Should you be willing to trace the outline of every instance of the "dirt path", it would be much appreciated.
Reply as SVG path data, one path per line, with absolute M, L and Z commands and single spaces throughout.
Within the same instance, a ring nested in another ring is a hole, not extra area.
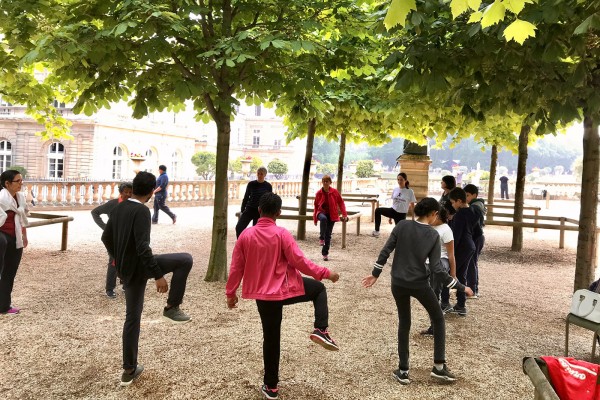
M 175 209 L 179 222 L 173 227 L 163 215 L 160 224 L 153 226 L 152 243 L 155 253 L 189 251 L 195 260 L 183 307 L 195 319 L 189 324 L 175 327 L 159 320 L 166 296 L 155 293 L 151 281 L 147 290 L 140 345 L 140 361 L 147 369 L 139 380 L 126 390 L 118 387 L 121 368 L 121 331 L 124 318 L 124 295 L 110 301 L 102 294 L 107 257 L 99 240 L 100 232 L 87 212 L 74 212 L 75 222 L 71 224 L 69 251 L 59 253 L 60 231 L 58 226 L 35 228 L 30 231 L 31 247 L 26 250 L 15 285 L 13 303 L 23 309 L 19 316 L 0 318 L 0 397 L 4 399 L 259 399 L 258 387 L 262 380 L 261 327 L 255 303 L 243 300 L 235 312 L 226 309 L 223 283 L 203 282 L 210 246 L 211 208 Z M 340 226 L 334 230 L 334 243 L 327 266 L 338 270 L 343 276 L 337 284 L 327 283 L 330 305 L 330 330 L 342 349 L 338 352 L 326 352 L 308 339 L 312 324 L 312 306 L 305 304 L 286 307 L 284 314 L 280 378 L 281 399 L 532 399 L 533 387 L 520 368 L 523 356 L 561 355 L 564 347 L 564 320 L 569 308 L 574 272 L 575 251 L 571 242 L 566 250 L 558 250 L 558 233 L 555 238 L 528 232 L 523 253 L 509 252 L 512 231 L 506 228 L 486 228 L 486 245 L 481 260 L 481 299 L 468 301 L 468 317 L 447 316 L 447 356 L 449 367 L 460 379 L 454 386 L 438 385 L 429 378 L 433 352 L 432 339 L 420 337 L 418 331 L 428 325 L 426 312 L 414 303 L 411 339 L 411 385 L 401 386 L 390 377 L 397 364 L 397 316 L 390 290 L 389 265 L 376 286 L 368 290 L 360 287 L 360 279 L 371 271 L 371 266 L 392 227 L 385 225 L 380 238 L 366 236 L 373 226 L 366 223 L 361 236 L 349 236 L 349 249 L 340 250 Z M 591 333 L 573 328 L 570 355 L 589 360 Z M 316 227 L 308 225 L 308 240 L 301 243 L 302 250 L 317 263 L 320 257 Z M 229 254 L 234 244 L 234 206 L 230 211 Z M 295 223 L 282 223 L 292 231 L 296 229 Z

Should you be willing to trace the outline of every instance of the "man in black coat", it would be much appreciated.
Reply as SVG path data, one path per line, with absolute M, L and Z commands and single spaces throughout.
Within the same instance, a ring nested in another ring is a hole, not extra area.
M 152 197 L 156 179 L 153 174 L 146 172 L 139 172 L 133 180 L 133 192 L 131 198 L 117 205 L 113 211 L 102 236 L 102 240 L 109 253 L 114 259 L 118 275 L 124 283 L 126 302 L 126 318 L 123 329 L 123 372 L 120 386 L 127 386 L 143 372 L 143 366 L 137 362 L 141 317 L 147 280 L 154 277 L 158 293 L 169 293 L 166 306 L 163 312 L 163 318 L 172 323 L 185 323 L 192 319 L 179 308 L 183 300 L 188 276 L 193 264 L 192 256 L 187 253 L 153 255 L 150 245 L 151 218 L 149 209 L 145 204 Z M 170 291 L 164 275 L 173 272 Z

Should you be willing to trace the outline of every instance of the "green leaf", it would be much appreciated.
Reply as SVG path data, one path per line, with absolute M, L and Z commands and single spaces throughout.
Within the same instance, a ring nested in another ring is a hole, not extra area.
M 228 67 L 235 67 L 235 62 L 231 59 L 226 59 L 226 61 L 225 62 Z
M 600 28 L 600 15 L 597 13 L 591 15 L 587 18 L 575 29 L 574 34 L 578 35 L 586 33 L 591 29 L 596 29 Z
M 481 22 L 482 29 L 484 29 L 498 23 L 499 22 L 504 20 L 506 8 L 500 0 L 495 0 L 492 4 L 485 9 Z
M 475 12 L 473 12 L 470 16 L 468 23 L 475 23 L 480 22 L 483 16 L 483 13 L 479 11 Z
M 518 14 L 522 11 L 525 5 L 525 0 L 504 0 L 503 2 L 507 10 L 511 11 L 512 12 L 517 15 Z
M 453 18 L 455 19 L 460 15 L 465 12 L 469 9 L 469 6 L 467 0 L 452 0 L 450 5 Z
M 128 24 L 126 23 L 120 23 L 114 28 L 113 35 L 116 36 L 114 37 L 119 36 L 125 32 L 128 27 Z
M 384 22 L 385 27 L 389 30 L 397 25 L 404 26 L 408 13 L 412 10 L 416 10 L 416 0 L 392 0 L 392 2 L 385 17 Z
M 467 0 L 467 3 L 470 8 L 475 11 L 478 11 L 482 1 L 480 0 Z
M 523 44 L 526 39 L 530 37 L 535 37 L 535 33 L 536 27 L 532 23 L 518 19 L 517 19 L 508 26 L 505 30 L 503 35 L 507 41 L 513 40 L 519 44 Z

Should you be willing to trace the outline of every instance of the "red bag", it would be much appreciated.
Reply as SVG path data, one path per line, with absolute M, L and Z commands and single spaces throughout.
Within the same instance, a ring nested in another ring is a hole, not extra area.
M 597 390 L 597 379 L 600 365 L 579 360 L 569 357 L 553 357 L 545 356 L 540 357 L 547 365 L 551 383 L 561 400 L 600 400 L 600 390 Z

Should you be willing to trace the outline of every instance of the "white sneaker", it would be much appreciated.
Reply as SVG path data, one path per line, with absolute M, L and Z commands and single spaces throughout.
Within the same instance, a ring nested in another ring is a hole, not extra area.
M 380 232 L 375 230 L 372 231 L 372 236 L 374 237 L 378 237 L 380 236 Z

